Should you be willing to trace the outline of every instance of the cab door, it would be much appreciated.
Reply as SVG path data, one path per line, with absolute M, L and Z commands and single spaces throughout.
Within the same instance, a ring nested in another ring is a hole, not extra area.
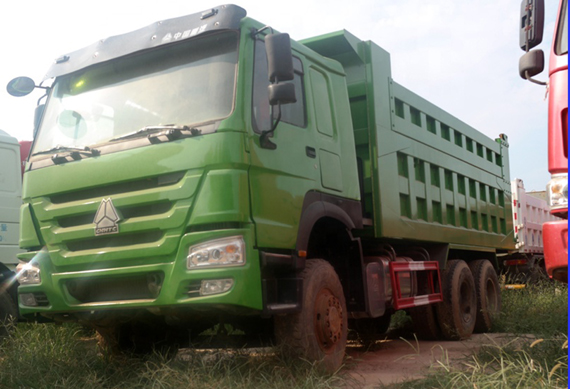
M 275 145 L 274 149 L 261 147 L 260 138 L 262 132 L 272 127 L 272 110 L 269 104 L 267 60 L 264 41 L 258 38 L 255 42 L 255 57 L 253 73 L 252 122 L 249 144 L 251 158 L 250 185 L 252 217 L 256 225 L 258 247 L 286 248 L 291 249 L 295 247 L 300 217 L 302 212 L 303 201 L 307 192 L 318 188 L 320 170 L 315 135 L 308 124 L 305 96 L 305 80 L 304 66 L 300 57 L 294 55 L 293 60 L 295 74 L 294 81 L 297 102 L 281 106 L 281 120 L 269 139 Z M 279 107 L 274 107 L 273 118 L 277 116 Z

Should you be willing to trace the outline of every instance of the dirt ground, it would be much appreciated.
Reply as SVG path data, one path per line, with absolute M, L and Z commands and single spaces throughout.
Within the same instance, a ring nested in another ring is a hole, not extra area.
M 411 339 L 389 339 L 377 341 L 366 349 L 358 343 L 349 344 L 347 348 L 347 356 L 345 372 L 364 389 L 370 389 L 401 382 L 421 378 L 428 374 L 435 369 L 442 369 L 441 362 L 447 366 L 459 366 L 463 363 L 467 362 L 469 357 L 483 345 L 488 344 L 505 344 L 510 339 L 504 334 L 493 333 L 495 334 L 475 334 L 469 339 L 462 341 L 427 341 Z

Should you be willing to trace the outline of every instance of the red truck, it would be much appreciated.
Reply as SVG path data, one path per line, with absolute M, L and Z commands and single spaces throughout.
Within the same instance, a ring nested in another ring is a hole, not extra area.
M 548 110 L 548 154 L 549 170 L 551 177 L 546 189 L 549 204 L 552 214 L 563 219 L 543 224 L 545 264 L 548 273 L 553 279 L 567 283 L 568 253 L 568 131 L 567 127 L 568 117 L 568 20 L 567 0 L 560 0 L 558 9 L 558 13 L 551 50 L 549 64 L 549 79 L 548 84 L 532 78 L 544 70 L 544 51 L 539 49 L 530 50 L 541 43 L 544 26 L 544 0 L 522 0 L 521 7 L 520 47 L 527 52 L 521 57 L 519 64 L 519 72 L 522 77 L 532 82 L 543 85 L 547 85 L 549 91 Z

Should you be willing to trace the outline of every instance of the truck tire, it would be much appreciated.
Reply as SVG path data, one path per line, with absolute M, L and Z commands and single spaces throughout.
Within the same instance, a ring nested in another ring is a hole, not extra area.
M 409 309 L 410 317 L 411 315 L 414 332 L 419 339 L 426 340 L 436 340 L 441 339 L 442 335 L 437 318 L 436 309 L 434 304 L 430 304 Z
M 477 301 L 476 322 L 474 332 L 482 333 L 487 332 L 491 329 L 493 318 L 500 312 L 501 306 L 501 296 L 499 283 L 497 275 L 490 261 L 486 260 L 477 260 L 469 263 L 469 266 L 474 278 Z
M 436 309 L 439 325 L 444 339 L 453 340 L 460 340 L 470 337 L 474 330 L 476 319 L 477 300 L 475 290 L 475 283 L 468 265 L 462 260 L 449 260 L 445 270 L 442 275 L 443 298 L 443 302 L 436 305 Z
M 334 269 L 329 263 L 321 259 L 307 260 L 305 269 L 301 273 L 303 280 L 303 298 L 301 311 L 293 314 L 274 317 L 274 333 L 280 351 L 287 357 L 300 357 L 316 364 L 320 371 L 331 374 L 337 371 L 341 367 L 344 356 L 348 332 L 346 304 L 342 286 Z
M 2 292 L 0 295 L 0 338 L 6 337 L 10 332 L 17 320 L 18 315 L 16 306 L 10 295 L 6 292 Z

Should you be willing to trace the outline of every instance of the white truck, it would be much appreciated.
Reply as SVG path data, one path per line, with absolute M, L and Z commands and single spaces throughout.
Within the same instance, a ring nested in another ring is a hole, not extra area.
M 545 198 L 545 192 L 525 192 L 523 180 L 516 178 L 511 183 L 513 207 L 513 218 L 514 236 L 516 244 L 516 251 L 512 253 L 503 261 L 504 271 L 507 276 L 507 282 L 533 282 L 543 277 L 547 278 L 544 260 L 543 235 L 543 223 L 559 219 L 550 213 L 550 209 Z
M 6 335 L 8 323 L 17 320 L 17 296 L 16 292 L 17 284 L 15 277 L 15 270 L 18 263 L 17 255 L 20 251 L 19 246 L 19 216 L 22 199 L 22 185 L 20 145 L 16 139 L 0 129 L 0 337 Z

